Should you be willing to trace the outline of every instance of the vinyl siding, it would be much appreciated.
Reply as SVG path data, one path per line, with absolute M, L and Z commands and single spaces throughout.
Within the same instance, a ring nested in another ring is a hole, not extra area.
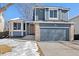
M 49 24 L 40 24 L 41 27 L 69 27 L 71 25 L 67 24 L 51 24 L 47 23 Z
M 22 36 L 21 33 L 23 32 L 17 31 L 13 31 L 13 36 Z
M 50 20 L 48 21 L 55 20 L 61 20 L 68 21 L 68 11 L 67 10 L 63 10 L 63 11 L 58 9 L 57 7 L 57 9 L 49 8 L 37 8 L 33 10 L 33 20 L 37 19 L 35 20 L 40 21 L 38 20 L 43 21 Z M 50 14 L 50 10 L 57 10 L 57 18 L 53 18 L 49 17 L 52 16 Z M 36 11 L 35 12 L 35 10 L 36 10 Z
M 79 17 L 74 18 L 76 17 L 73 18 L 69 21 L 74 22 L 75 32 L 75 34 L 79 34 Z

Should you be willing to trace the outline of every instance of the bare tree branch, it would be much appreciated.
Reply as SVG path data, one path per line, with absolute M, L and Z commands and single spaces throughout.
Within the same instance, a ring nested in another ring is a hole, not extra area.
M 16 4 L 16 7 L 19 12 L 22 16 L 22 18 L 28 20 L 32 20 L 33 18 L 33 7 L 38 6 L 44 6 L 42 4 L 38 3 L 18 3 L 20 4 Z

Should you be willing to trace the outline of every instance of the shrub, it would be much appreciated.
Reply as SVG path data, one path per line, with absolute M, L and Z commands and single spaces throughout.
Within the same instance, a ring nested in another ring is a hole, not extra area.
M 4 38 L 8 38 L 9 36 L 9 31 L 4 31 L 6 32 L 0 32 L 0 39 Z

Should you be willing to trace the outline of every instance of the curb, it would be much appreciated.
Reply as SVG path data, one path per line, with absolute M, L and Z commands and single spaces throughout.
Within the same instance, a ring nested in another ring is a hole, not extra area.
M 40 52 L 40 56 L 44 56 L 44 54 L 41 48 L 40 47 L 38 42 L 36 42 L 38 49 L 39 54 Z

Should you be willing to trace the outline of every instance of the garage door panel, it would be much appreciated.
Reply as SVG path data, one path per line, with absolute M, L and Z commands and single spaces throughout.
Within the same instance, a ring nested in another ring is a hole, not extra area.
M 49 40 L 54 40 L 52 41 L 56 40 L 54 39 L 55 37 L 55 30 L 53 29 L 51 30 L 50 28 L 49 31 L 51 33 L 48 34 L 50 38 Z M 52 38 L 53 39 L 51 39 L 51 38 Z
M 43 30 L 45 29 L 41 30 L 41 35 L 42 41 L 47 40 L 47 35 L 48 37 L 47 30 Z
M 68 42 L 69 38 L 69 29 L 66 29 L 66 39 Z
M 67 40 L 68 38 L 67 39 L 68 34 L 67 31 L 69 30 L 64 29 L 60 29 L 48 28 L 41 28 L 40 31 L 40 37 L 41 39 L 39 40 L 46 41 L 52 41 L 50 40 L 55 41 Z
M 56 35 L 55 41 L 56 40 L 62 40 L 66 39 L 65 31 L 66 33 L 66 31 L 61 29 L 57 29 L 56 32 L 55 36 Z

